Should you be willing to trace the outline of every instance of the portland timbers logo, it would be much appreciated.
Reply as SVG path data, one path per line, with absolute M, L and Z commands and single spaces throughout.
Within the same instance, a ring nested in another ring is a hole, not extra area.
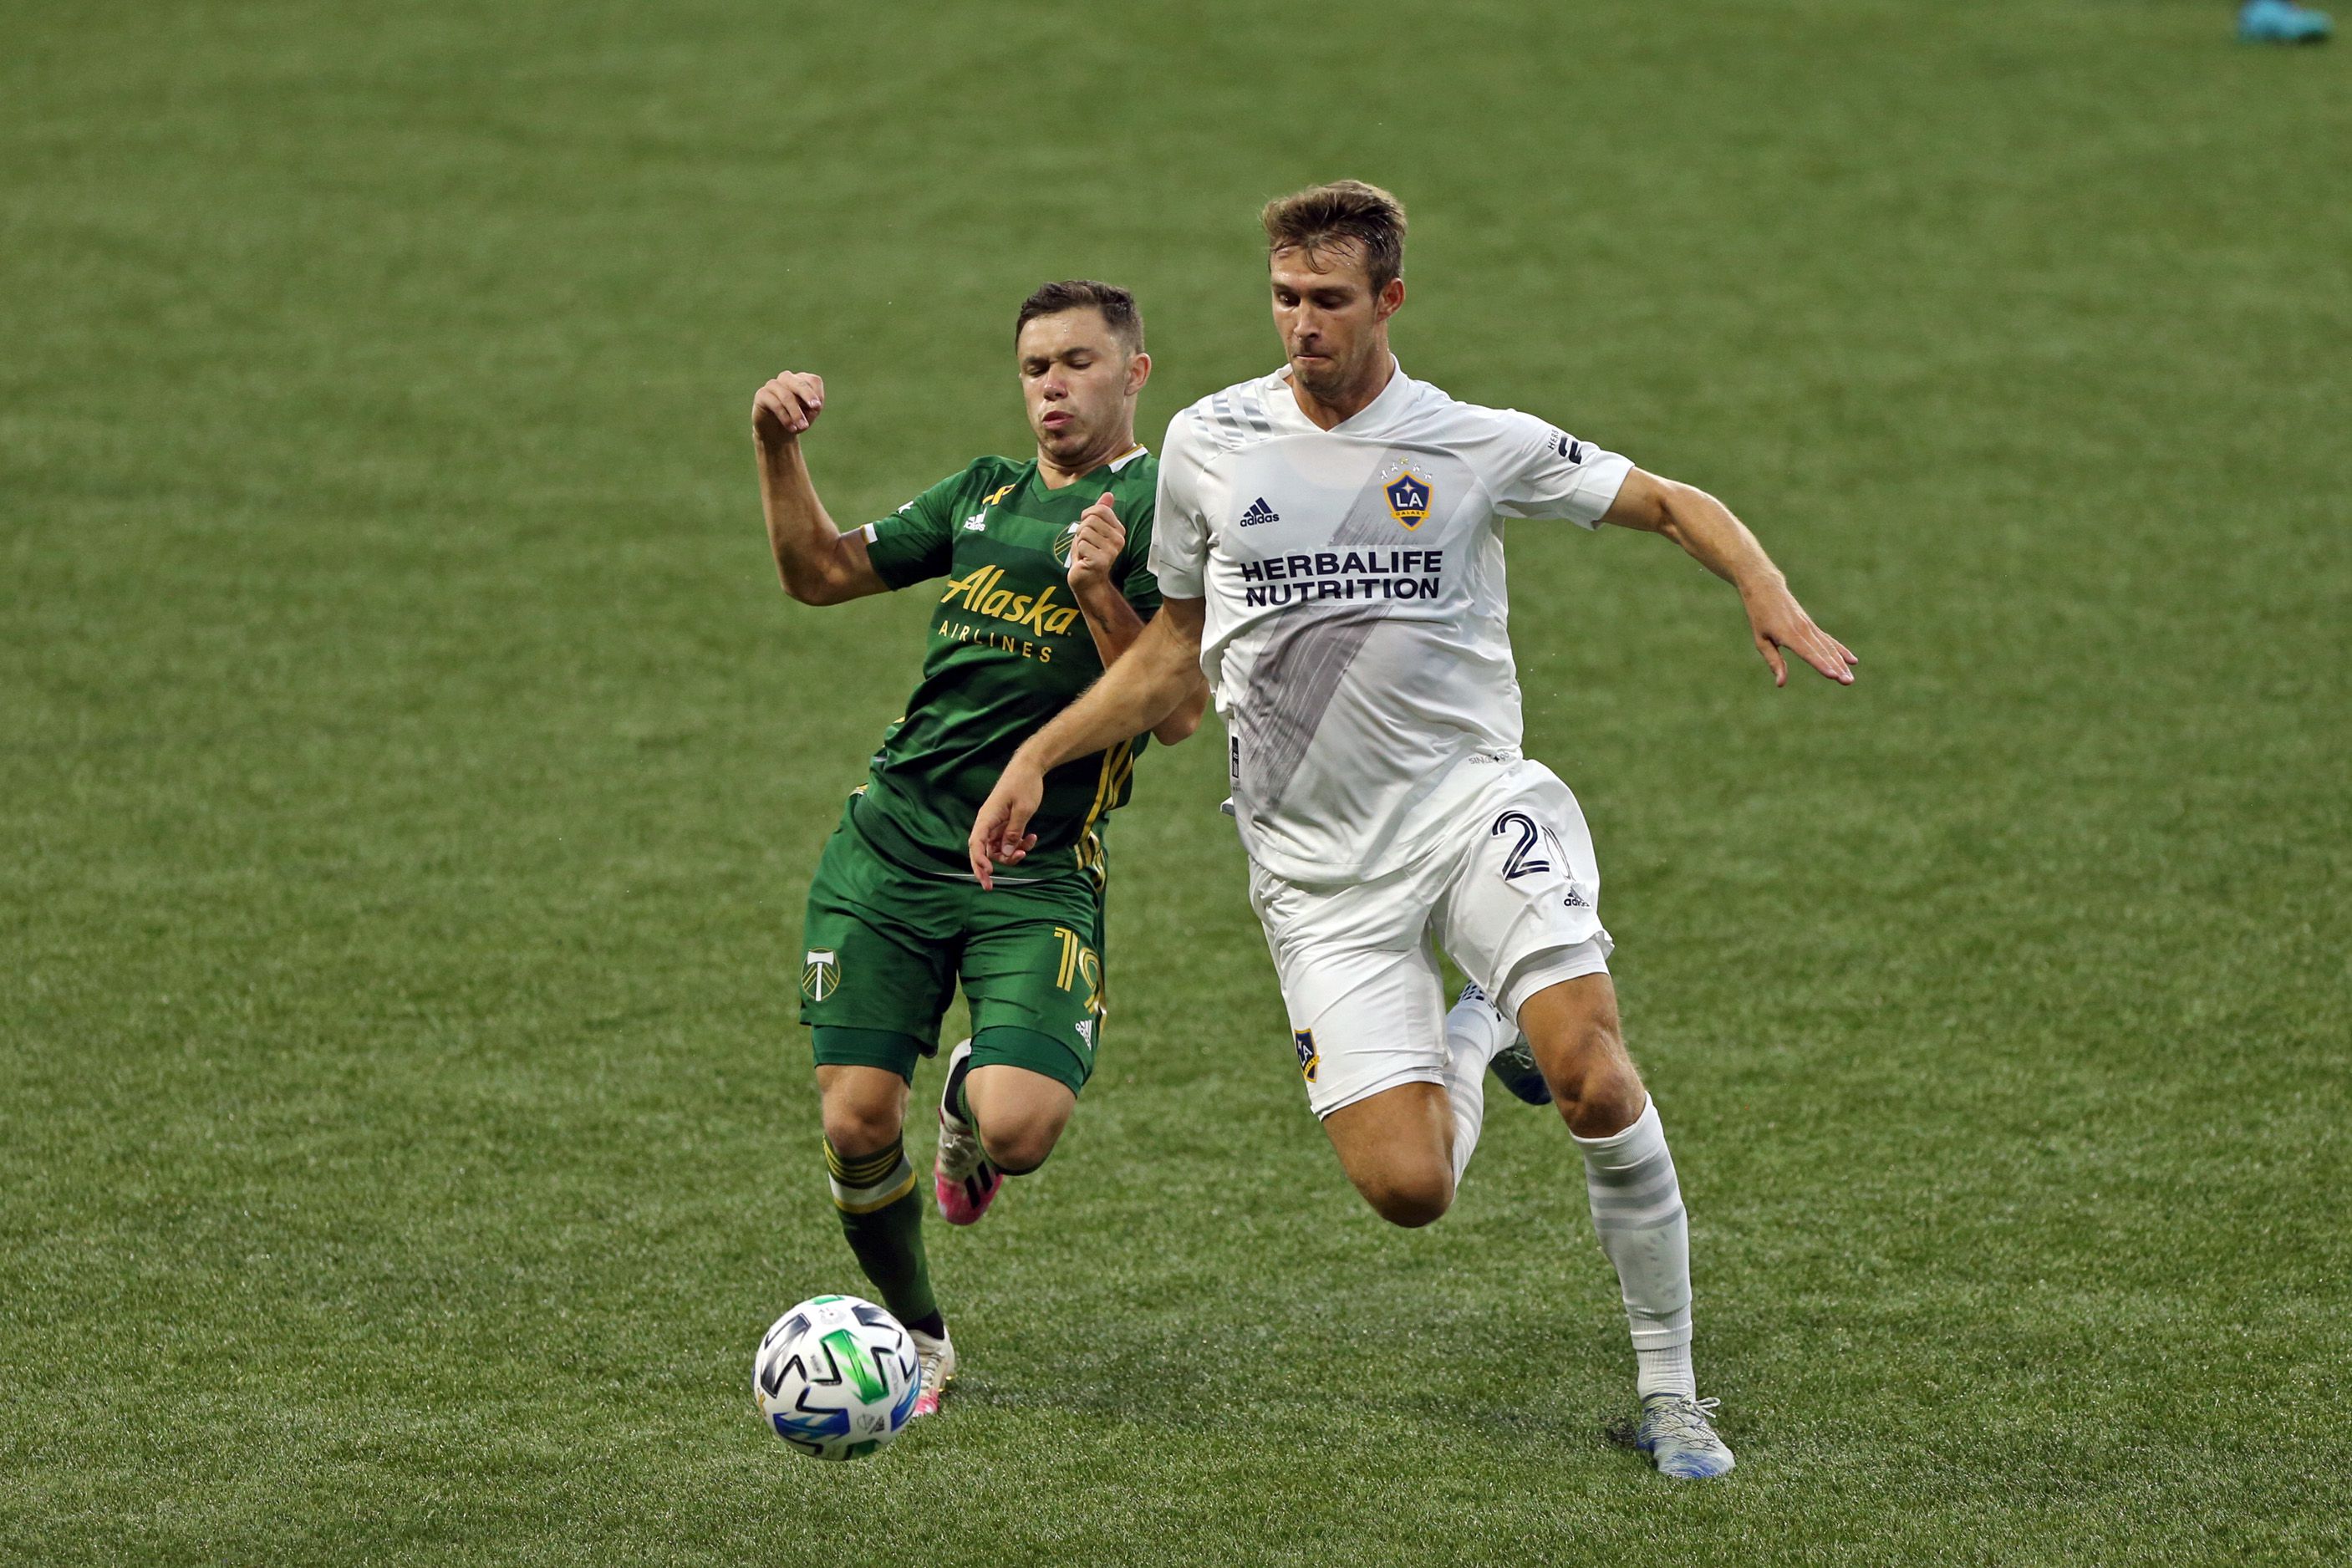
M 1386 487 L 1384 492 L 1392 516 L 1409 530 L 1415 528 L 1428 516 L 1433 498 L 1430 485 L 1406 470 Z
M 805 953 L 803 978 L 803 992 L 813 1001 L 823 1001 L 838 988 L 839 968 L 835 951 L 827 949 L 812 949 Z
M 1055 534 L 1051 545 L 1051 552 L 1057 563 L 1066 567 L 1070 561 L 1076 536 L 1079 524 L 1074 522 Z
M 1319 1052 L 1315 1044 L 1311 1029 L 1294 1030 L 1294 1040 L 1303 1078 L 1310 1084 L 1316 1081 L 1319 1062 Z

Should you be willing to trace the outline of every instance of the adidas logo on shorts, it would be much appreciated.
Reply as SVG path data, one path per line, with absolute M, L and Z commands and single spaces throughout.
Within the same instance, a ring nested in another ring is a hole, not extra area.
M 1245 527 L 1279 521 L 1279 516 L 1264 498 L 1260 497 L 1255 500 L 1241 517 L 1239 526 Z

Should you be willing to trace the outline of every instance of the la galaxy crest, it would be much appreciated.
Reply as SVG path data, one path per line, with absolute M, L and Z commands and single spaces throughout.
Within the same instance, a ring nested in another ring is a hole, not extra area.
M 1319 1065 L 1319 1052 L 1315 1044 L 1311 1029 L 1294 1030 L 1294 1040 L 1303 1078 L 1308 1083 L 1315 1083 Z
M 838 988 L 839 967 L 835 950 L 814 949 L 805 952 L 803 979 L 803 993 L 813 1001 L 823 1001 Z
M 1429 483 L 1414 476 L 1408 468 L 1385 487 L 1384 492 L 1391 513 L 1407 531 L 1416 528 L 1429 516 L 1433 494 Z

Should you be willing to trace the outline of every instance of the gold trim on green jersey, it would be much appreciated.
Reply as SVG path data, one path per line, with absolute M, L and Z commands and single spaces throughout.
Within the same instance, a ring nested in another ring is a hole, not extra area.
M 1090 833 L 1108 810 L 1111 809 L 1127 780 L 1131 775 L 1134 759 L 1134 737 L 1106 749 L 1093 803 L 1081 828 L 1081 834 Z

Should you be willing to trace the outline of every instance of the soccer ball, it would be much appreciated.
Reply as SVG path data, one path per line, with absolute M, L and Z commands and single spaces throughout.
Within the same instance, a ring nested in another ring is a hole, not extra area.
M 911 1336 L 888 1311 L 866 1300 L 826 1294 L 794 1306 L 768 1330 L 754 1359 L 753 1385 L 758 1413 L 788 1445 L 815 1458 L 836 1460 L 860 1458 L 893 1440 L 907 1424 L 920 1389 L 920 1359 Z

